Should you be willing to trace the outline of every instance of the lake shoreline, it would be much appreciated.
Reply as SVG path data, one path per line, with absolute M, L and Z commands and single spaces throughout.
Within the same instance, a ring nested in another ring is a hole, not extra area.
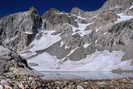
M 73 79 L 63 80 L 65 79 L 47 80 L 42 78 L 42 76 L 37 75 L 33 74 L 35 75 L 31 75 L 25 74 L 27 75 L 20 75 L 16 77 L 11 79 L 7 78 L 0 79 L 0 87 L 4 87 L 0 89 L 133 89 L 133 76 L 132 78 L 128 77 L 130 78 L 119 78 L 109 79 L 93 80 L 87 80 Z

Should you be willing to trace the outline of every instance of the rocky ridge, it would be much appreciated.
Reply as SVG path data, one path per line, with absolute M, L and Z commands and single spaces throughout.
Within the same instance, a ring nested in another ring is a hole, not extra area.
M 37 33 L 38 32 L 37 29 L 38 28 L 41 26 L 41 17 L 37 15 L 37 13 L 36 9 L 32 8 L 31 9 L 25 12 L 16 13 L 8 16 L 6 16 L 2 18 L 1 17 L 0 24 L 0 40 L 1 44 L 6 46 L 11 49 L 16 51 L 20 51 L 27 47 L 32 41 Z
M 115 12 L 116 9 L 112 10 L 109 9 L 104 11 L 100 10 L 103 13 L 96 11 L 97 15 L 93 14 L 93 16 L 86 17 L 82 16 L 82 14 L 85 15 L 85 13 L 88 13 L 89 14 L 90 12 L 85 12 L 77 8 L 73 9 L 72 9 L 71 13 L 62 12 L 58 10 L 54 9 L 50 9 L 50 10 L 43 14 L 42 18 L 43 22 L 42 26 L 44 33 L 44 34 L 48 34 L 49 31 L 54 32 L 50 35 L 55 36 L 59 35 L 61 38 L 61 40 L 57 42 L 46 48 L 42 48 L 41 50 L 35 50 L 36 52 L 45 50 L 44 51 L 52 55 L 57 57 L 58 59 L 62 59 L 67 60 L 65 59 L 76 60 L 80 60 L 93 53 L 97 50 L 100 51 L 107 50 L 112 51 L 121 50 L 126 51 L 120 48 L 122 48 L 128 47 L 125 45 L 127 44 L 122 44 L 122 43 L 132 44 L 132 39 L 130 39 L 130 37 L 125 38 L 125 35 L 132 34 L 132 28 L 129 27 L 131 26 L 125 24 L 133 20 L 131 15 L 127 15 L 128 10 L 130 11 L 131 10 L 130 5 L 131 5 L 129 1 L 124 1 L 128 4 L 125 4 L 127 8 L 127 9 L 124 9 L 123 12 L 119 13 L 120 12 Z M 111 29 L 123 29 L 122 32 L 120 30 L 119 34 L 116 32 L 111 32 L 110 33 Z M 130 19 L 123 20 L 125 17 L 129 18 Z M 69 53 L 73 50 L 76 49 L 73 53 Z M 110 6 L 110 4 L 113 1 L 110 1 L 108 2 Z M 116 2 L 116 3 L 120 4 L 120 1 Z M 34 45 L 38 45 L 36 44 L 32 44 L 32 46 Z M 128 43 L 127 43 L 127 39 L 129 40 Z M 43 33 L 38 33 L 42 35 Z M 105 3 L 105 8 L 106 6 L 106 4 Z M 128 51 L 127 49 L 126 53 Z

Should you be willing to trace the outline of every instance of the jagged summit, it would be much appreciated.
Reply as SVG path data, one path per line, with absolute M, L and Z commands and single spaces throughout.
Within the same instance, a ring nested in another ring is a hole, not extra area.
M 105 4 L 103 5 L 101 9 L 103 10 L 107 10 L 120 9 L 125 9 L 129 7 L 133 4 L 133 0 L 106 0 Z
M 73 7 L 75 8 L 72 8 L 71 12 L 72 14 L 81 15 L 81 13 L 85 12 L 84 11 L 77 7 Z
M 21 50 L 26 47 L 27 44 L 27 47 L 31 40 L 35 38 L 34 37 L 37 33 L 38 31 L 37 30 L 40 26 L 42 22 L 41 19 L 42 21 L 41 17 L 36 14 L 36 10 L 32 8 L 33 9 L 28 10 L 28 11 L 16 13 L 5 17 L 3 18 L 1 18 L 0 23 L 0 41 L 1 41 L 3 45 L 7 46 L 12 49 L 17 50 Z
M 32 14 L 34 13 L 35 14 L 39 13 L 38 12 L 36 8 L 35 7 L 31 7 L 31 9 L 30 7 L 28 11 Z

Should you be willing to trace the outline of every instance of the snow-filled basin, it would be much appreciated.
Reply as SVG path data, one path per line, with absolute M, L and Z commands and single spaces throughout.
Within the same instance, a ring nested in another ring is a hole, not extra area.
M 133 77 L 133 73 L 132 72 L 128 73 L 127 72 L 119 73 L 115 73 L 111 71 L 119 69 L 127 71 L 130 70 L 132 71 L 133 70 L 133 66 L 131 64 L 131 60 L 123 61 L 121 61 L 122 56 L 123 58 L 124 53 L 121 51 L 116 51 L 112 52 L 106 51 L 102 51 L 100 52 L 98 51 L 94 53 L 92 55 L 88 55 L 85 59 L 83 59 L 80 61 L 74 61 L 68 60 L 66 61 L 62 64 L 58 63 L 59 58 L 58 60 L 55 56 L 52 56 L 49 54 L 45 52 L 41 54 L 37 55 L 39 56 L 34 57 L 29 60 L 29 63 L 35 63 L 39 65 L 35 66 L 31 66 L 31 67 L 45 75 L 44 78 L 47 79 L 103 79 L 118 78 L 129 77 Z

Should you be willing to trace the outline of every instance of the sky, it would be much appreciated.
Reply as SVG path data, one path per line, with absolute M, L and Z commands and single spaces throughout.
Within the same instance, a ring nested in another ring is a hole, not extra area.
M 0 16 L 4 16 L 9 14 L 18 12 L 27 10 L 28 8 L 33 7 L 37 8 L 37 9 L 39 12 L 41 14 L 48 10 L 50 8 L 54 8 L 65 11 L 70 11 L 73 7 L 77 7 L 83 10 L 95 10 L 101 7 L 106 0 L 0 0 Z

